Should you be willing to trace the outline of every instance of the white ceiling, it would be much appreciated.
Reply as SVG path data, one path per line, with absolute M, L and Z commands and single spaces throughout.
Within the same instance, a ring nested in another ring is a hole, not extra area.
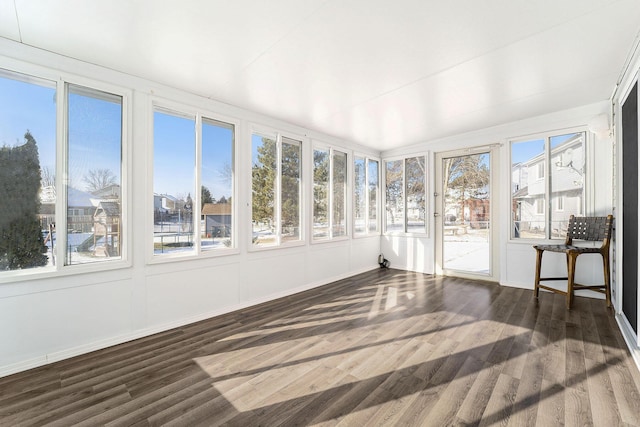
M 153 0 L 120 0 L 98 1 L 74 0 L 0 0 L 0 36 L 179 88 L 381 150 L 429 140 L 609 99 L 640 27 L 640 0 L 220 0 L 161 1 Z

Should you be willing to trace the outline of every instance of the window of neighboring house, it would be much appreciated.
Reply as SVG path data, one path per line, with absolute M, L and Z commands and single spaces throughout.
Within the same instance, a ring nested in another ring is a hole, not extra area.
M 67 85 L 67 171 L 68 181 L 66 186 L 67 202 L 67 210 L 71 209 L 73 214 L 67 216 L 66 265 L 98 262 L 119 259 L 122 254 L 122 214 L 121 210 L 122 190 L 122 97 L 120 96 L 75 85 Z
M 378 179 L 378 161 L 355 155 L 354 160 L 354 232 L 357 236 L 372 233 L 378 233 L 377 196 L 379 186 Z
M 23 75 L 0 70 L 0 108 L 2 119 L 0 123 L 0 237 L 0 271 L 32 269 L 54 265 L 56 183 L 56 83 Z
M 520 188 L 512 192 L 512 238 L 526 239 L 563 238 L 570 214 L 579 214 L 583 213 L 586 137 L 585 132 L 574 132 L 563 134 L 549 134 L 535 139 L 511 142 L 512 177 L 520 179 Z M 515 181 L 511 183 L 512 188 L 516 188 Z M 543 209 L 548 204 L 552 209 Z
M 386 211 L 385 232 L 426 233 L 426 160 L 425 155 L 396 160 L 385 161 L 385 181 Z
M 156 109 L 154 113 L 153 132 L 154 148 L 153 146 L 154 226 L 153 253 L 157 256 L 172 254 L 195 254 L 194 237 L 195 227 L 193 209 L 196 196 L 195 183 L 196 148 L 196 121 L 195 116 L 184 115 L 172 111 Z
M 235 247 L 233 206 L 234 175 L 235 125 L 206 117 L 199 113 L 186 114 L 158 107 L 154 111 L 154 147 L 153 151 L 154 201 L 153 219 L 154 223 L 153 254 L 158 257 L 169 255 L 194 255 L 219 252 Z
M 539 163 L 538 163 L 536 168 L 537 172 L 537 179 L 544 179 L 545 175 L 545 163 L 541 162 Z
M 317 241 L 343 237 L 347 235 L 346 216 L 347 172 L 347 153 L 331 148 L 315 148 L 313 154 L 314 167 L 313 172 L 313 239 Z
M 302 241 L 301 226 L 301 164 L 302 142 L 276 133 L 271 135 L 255 133 L 252 136 L 252 242 L 254 247 L 271 247 Z

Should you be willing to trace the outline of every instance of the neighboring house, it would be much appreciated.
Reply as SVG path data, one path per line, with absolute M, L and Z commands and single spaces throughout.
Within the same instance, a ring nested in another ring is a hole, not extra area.
M 550 216 L 554 233 L 560 233 L 566 229 L 566 224 L 571 214 L 582 214 L 583 195 L 584 153 L 584 139 L 583 134 L 578 134 L 551 149 L 550 172 L 546 170 L 546 162 L 543 154 L 534 157 L 526 162 L 512 164 L 512 200 L 513 218 L 516 223 L 517 233 L 525 231 L 544 232 L 546 227 L 546 214 L 545 193 L 547 185 L 547 179 L 552 179 L 550 206 Z
M 108 186 L 98 190 L 96 190 L 91 193 L 97 198 L 102 200 L 107 199 L 120 199 L 121 191 L 120 185 L 116 184 L 112 184 Z
M 201 213 L 202 218 L 205 222 L 205 230 L 208 237 L 227 237 L 231 235 L 232 217 L 232 205 L 229 203 L 220 203 L 216 204 L 212 203 L 206 203 L 203 207 Z
M 68 205 L 67 214 L 67 228 L 73 233 L 82 233 L 91 232 L 93 228 L 93 216 L 95 211 L 96 203 L 92 194 L 87 192 L 76 189 L 72 187 L 68 187 L 67 194 Z

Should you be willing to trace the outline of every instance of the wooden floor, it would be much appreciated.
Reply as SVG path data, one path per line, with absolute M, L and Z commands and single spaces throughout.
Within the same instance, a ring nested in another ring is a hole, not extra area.
M 613 319 L 602 300 L 576 298 L 573 310 L 566 311 L 563 296 L 543 292 L 538 302 L 531 291 L 501 287 L 495 284 L 391 270 L 377 270 L 296 295 L 8 377 L 0 379 L 0 425 L 105 425 L 248 426 L 337 425 L 341 426 L 406 425 L 426 426 L 471 425 L 555 426 L 559 425 L 640 426 L 639 376 Z

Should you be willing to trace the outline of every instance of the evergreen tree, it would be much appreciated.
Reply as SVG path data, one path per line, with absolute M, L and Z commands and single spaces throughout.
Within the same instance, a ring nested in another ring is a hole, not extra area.
M 283 143 L 282 148 L 282 174 L 281 183 L 282 223 L 283 227 L 298 229 L 300 224 L 300 155 L 301 147 L 295 144 Z
M 330 163 L 328 150 L 314 150 L 313 156 L 314 160 L 314 168 L 313 172 L 314 178 L 313 199 L 313 210 L 314 222 L 319 223 L 328 224 L 329 220 L 328 215 L 328 210 L 329 202 L 328 197 L 329 191 L 329 165 Z
M 274 216 L 275 196 L 275 180 L 277 171 L 276 164 L 276 141 L 263 136 L 262 143 L 257 149 L 258 154 L 257 161 L 252 168 L 252 220 L 258 222 L 268 219 L 273 220 Z
M 3 146 L 0 150 L 0 270 L 10 270 L 41 266 L 47 264 L 47 258 L 39 221 L 37 216 L 40 207 L 39 192 L 41 184 L 41 174 L 37 144 L 32 135 L 27 131 L 24 136 L 25 144 L 15 147 Z
M 201 188 L 201 208 L 207 203 L 214 203 L 214 199 L 213 199 L 210 191 L 206 186 L 202 185 Z

